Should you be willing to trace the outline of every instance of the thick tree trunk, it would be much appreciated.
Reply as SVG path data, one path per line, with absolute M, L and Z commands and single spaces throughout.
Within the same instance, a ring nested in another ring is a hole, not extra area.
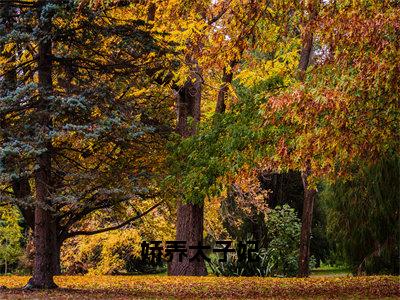
M 196 130 L 196 126 L 200 119 L 201 90 L 201 79 L 199 73 L 201 69 L 197 68 L 192 76 L 178 92 L 177 101 L 177 124 L 176 131 L 183 137 L 188 137 L 195 134 Z M 193 123 L 189 125 L 188 119 L 193 118 Z M 193 78 L 194 82 L 191 82 Z
M 52 203 L 51 199 L 53 187 L 52 172 L 52 143 L 50 138 L 45 137 L 42 145 L 46 150 L 38 156 L 37 161 L 38 168 L 34 173 L 36 192 L 35 219 L 34 237 L 35 253 L 35 258 L 33 275 L 28 284 L 29 287 L 45 289 L 53 288 L 57 287 L 53 280 L 54 272 L 54 251 L 57 247 L 57 226 L 52 207 Z M 47 1 L 41 1 L 38 6 L 37 14 L 39 21 L 39 26 L 41 37 L 39 41 L 38 54 L 38 86 L 39 92 L 38 121 L 45 136 L 52 126 L 48 110 L 50 105 L 48 97 L 52 92 L 53 88 L 52 81 L 52 62 L 51 57 L 52 47 L 52 43 L 49 37 L 51 30 L 51 16 L 47 16 L 43 18 L 42 11 L 44 5 L 48 4 Z
M 29 287 L 45 289 L 53 288 L 57 287 L 53 280 L 53 276 L 59 271 L 59 256 L 60 246 L 57 240 L 57 224 L 52 210 L 51 195 L 52 188 L 51 167 L 51 144 L 48 143 L 46 152 L 39 156 L 38 161 L 39 168 L 35 173 L 36 198 L 35 215 L 34 240 L 35 250 L 35 258 L 33 276 L 29 282 Z
M 199 242 L 202 243 L 203 231 L 203 205 L 189 204 L 181 204 L 178 209 L 176 239 L 178 241 L 186 241 L 188 246 L 193 245 L 198 245 Z M 196 259 L 191 261 L 188 259 L 195 255 L 196 250 L 192 249 L 188 249 L 188 257 L 183 257 L 182 263 L 178 261 L 178 255 L 174 255 L 174 259 L 170 265 L 168 271 L 169 275 L 196 276 L 206 276 L 207 272 L 204 260 L 202 258 L 198 260 Z
M 36 200 L 37 202 L 35 212 L 35 228 L 34 233 L 35 255 L 34 269 L 33 276 L 30 282 L 31 286 L 35 288 L 55 288 L 56 286 L 53 280 L 54 271 L 54 253 L 53 253 L 57 246 L 56 235 L 56 226 L 55 219 L 51 210 L 51 205 L 48 198 L 49 196 L 48 188 L 50 183 L 49 179 L 49 170 L 50 157 L 46 152 L 39 160 L 40 169 L 35 173 L 36 191 Z
M 201 87 L 200 69 L 198 67 L 194 72 L 193 76 L 186 83 L 178 92 L 177 103 L 177 131 L 181 136 L 186 137 L 193 135 L 196 131 L 196 125 L 200 119 Z M 187 248 L 190 246 L 196 246 L 203 241 L 203 227 L 204 211 L 203 204 L 183 204 L 180 202 L 178 206 L 176 229 L 176 241 L 187 241 Z M 174 254 L 174 258 L 168 267 L 168 274 L 176 276 L 182 275 L 191 276 L 206 276 L 207 272 L 204 260 L 200 257 L 199 261 L 195 260 L 190 261 L 189 258 L 193 256 L 195 251 L 188 249 L 188 257 L 184 258 L 182 262 L 178 262 L 178 256 Z M 193 124 L 188 123 L 188 117 L 193 118 Z

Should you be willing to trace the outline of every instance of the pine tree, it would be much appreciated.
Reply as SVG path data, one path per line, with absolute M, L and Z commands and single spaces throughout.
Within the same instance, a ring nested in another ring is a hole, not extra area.
M 160 97 L 166 98 L 155 83 L 154 72 L 159 78 L 172 64 L 167 55 L 170 51 L 161 34 L 151 30 L 150 26 L 127 11 L 122 15 L 118 7 L 94 10 L 78 7 L 74 1 L 62 0 L 43 0 L 34 2 L 6 1 L 2 9 L 1 30 L 2 64 L 0 114 L 2 120 L 0 157 L 1 161 L 1 201 L 18 205 L 28 224 L 34 231 L 35 256 L 34 273 L 27 287 L 40 288 L 51 288 L 56 287 L 52 276 L 60 272 L 59 262 L 60 248 L 65 239 L 78 235 L 88 235 L 120 228 L 138 219 L 161 204 L 154 201 L 157 197 L 157 176 L 163 151 L 163 142 L 171 130 L 170 103 L 166 102 L 160 105 Z M 116 212 L 110 226 L 98 229 L 84 229 L 80 222 L 97 211 L 126 210 L 127 219 L 121 220 Z M 153 199 L 147 207 L 141 205 L 143 199 Z

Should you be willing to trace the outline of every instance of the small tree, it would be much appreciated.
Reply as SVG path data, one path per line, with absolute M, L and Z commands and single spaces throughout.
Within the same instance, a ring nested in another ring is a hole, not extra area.
M 11 206 L 4 206 L 0 208 L 0 265 L 4 266 L 4 274 L 8 273 L 10 264 L 15 263 L 22 254 L 21 244 L 22 235 L 21 228 L 18 223 L 20 216 L 19 212 L 15 207 Z
M 271 270 L 271 274 L 276 275 L 281 275 L 292 276 L 296 274 L 298 270 L 298 266 L 297 262 L 299 253 L 300 221 L 297 217 L 295 210 L 286 205 L 281 206 L 283 207 L 278 206 L 267 214 L 267 220 L 266 220 L 268 244 L 267 249 L 267 255 Z
M 298 270 L 298 265 L 297 263 L 299 251 L 300 221 L 296 215 L 295 210 L 286 205 L 282 207 L 278 206 L 274 209 L 270 209 L 266 215 L 266 234 L 264 243 L 257 253 L 253 253 L 252 259 L 246 258 L 246 260 L 239 260 L 236 254 L 230 255 L 227 262 L 218 262 L 215 258 L 211 261 L 210 266 L 216 275 L 233 276 L 292 276 L 296 274 Z M 245 238 L 249 240 L 254 239 L 254 235 L 248 233 Z

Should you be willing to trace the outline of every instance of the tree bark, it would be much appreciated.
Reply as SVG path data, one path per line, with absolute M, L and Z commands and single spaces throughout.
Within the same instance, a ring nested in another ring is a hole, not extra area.
M 52 125 L 50 115 L 48 111 L 50 102 L 48 96 L 53 92 L 52 75 L 52 62 L 51 58 L 52 48 L 52 42 L 50 36 L 52 23 L 51 16 L 42 16 L 42 9 L 49 2 L 45 1 L 41 1 L 38 6 L 37 14 L 39 22 L 39 27 L 40 33 L 38 45 L 38 85 L 39 95 L 38 122 L 44 135 L 42 147 L 46 149 L 43 153 L 38 156 L 37 161 L 38 168 L 34 174 L 36 194 L 34 240 L 35 250 L 35 258 L 33 276 L 28 283 L 28 287 L 46 289 L 57 287 L 53 279 L 55 269 L 54 264 L 55 256 L 53 253 L 57 246 L 57 224 L 52 209 L 52 203 L 51 199 L 53 187 L 52 172 L 52 144 L 51 139 L 46 136 Z
M 312 50 L 313 44 L 313 33 L 308 30 L 304 33 L 304 37 L 302 39 L 302 47 L 300 55 L 300 59 L 298 68 L 300 81 L 301 80 L 302 82 L 304 79 L 305 73 L 309 65 Z
M 178 92 L 177 99 L 177 124 L 176 131 L 183 137 L 188 137 L 195 134 L 196 130 L 196 126 L 200 119 L 201 90 L 201 86 L 200 69 L 196 68 L 194 71 L 192 76 Z M 189 118 L 192 118 L 193 124 L 188 122 Z
M 35 288 L 45 288 L 45 289 L 57 287 L 53 280 L 55 269 L 54 265 L 55 257 L 53 253 L 57 246 L 56 235 L 56 224 L 51 209 L 49 198 L 49 193 L 48 188 L 50 184 L 48 172 L 51 160 L 49 154 L 45 152 L 39 159 L 39 163 L 40 169 L 35 173 L 36 191 L 35 225 L 34 235 L 35 257 L 33 276 L 30 282 L 31 286 Z
M 203 243 L 203 227 L 204 209 L 203 205 L 191 204 L 180 204 L 178 210 L 176 236 L 176 241 L 186 241 L 188 246 L 194 245 L 198 245 L 199 242 Z M 169 275 L 194 276 L 206 276 L 207 272 L 204 260 L 202 258 L 190 261 L 189 258 L 193 257 L 196 251 L 193 249 L 188 249 L 187 256 L 189 257 L 183 257 L 182 263 L 178 261 L 178 255 L 174 255 L 173 260 L 169 266 L 169 270 L 168 271 Z
M 176 131 L 183 137 L 188 137 L 196 133 L 196 125 L 200 119 L 201 89 L 201 84 L 200 69 L 197 67 L 194 71 L 192 76 L 178 92 L 177 103 L 177 124 Z M 184 204 L 179 201 L 178 206 L 176 229 L 176 241 L 186 241 L 188 246 L 196 245 L 203 242 L 204 204 Z M 182 262 L 178 262 L 178 256 L 174 255 L 172 262 L 168 265 L 168 274 L 175 276 L 206 276 L 207 272 L 204 260 L 200 257 L 199 261 L 195 260 L 190 261 L 189 258 L 193 256 L 195 250 L 188 250 L 188 258 L 183 258 Z M 193 124 L 188 122 L 189 117 L 193 119 Z
M 301 174 L 304 190 L 304 198 L 303 205 L 302 222 L 300 240 L 299 265 L 298 277 L 307 277 L 309 274 L 309 267 L 310 247 L 311 231 L 312 225 L 313 211 L 316 193 L 316 190 L 309 187 L 308 178 L 311 172 L 311 169 L 308 163 L 307 170 Z
M 222 80 L 223 82 L 219 90 L 218 94 L 216 107 L 215 112 L 218 113 L 224 113 L 226 109 L 226 100 L 228 93 L 229 88 L 229 84 L 232 82 L 233 76 L 232 70 L 228 71 L 225 67 L 223 70 L 223 75 Z M 231 67 L 232 67 L 236 64 L 235 63 L 231 63 Z

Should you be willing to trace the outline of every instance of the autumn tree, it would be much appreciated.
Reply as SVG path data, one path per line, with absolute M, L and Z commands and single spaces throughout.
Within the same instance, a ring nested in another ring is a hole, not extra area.
M 269 6 L 266 15 L 271 14 L 277 18 L 263 18 L 258 28 L 263 28 L 268 35 L 263 36 L 269 45 L 258 36 L 258 47 L 252 52 L 246 47 L 240 70 L 236 76 L 238 80 L 250 87 L 276 81 L 278 88 L 266 88 L 258 92 L 259 105 L 265 118 L 264 122 L 258 122 L 257 108 L 253 111 L 245 111 L 254 118 L 249 131 L 260 131 L 251 142 L 246 143 L 242 132 L 241 152 L 247 150 L 247 158 L 253 157 L 260 162 L 259 168 L 276 171 L 302 170 L 304 185 L 304 212 L 299 263 L 301 276 L 308 275 L 309 249 L 314 198 L 318 181 L 337 176 L 345 176 L 349 165 L 357 161 L 371 163 L 378 157 L 398 149 L 396 130 L 398 121 L 398 111 L 394 103 L 398 93 L 398 85 L 393 75 L 398 66 L 396 37 L 397 25 L 393 18 L 397 11 L 396 4 L 370 4 L 322 3 L 311 1 L 287 7 L 291 13 L 279 19 L 279 7 Z M 223 154 L 216 147 L 227 147 L 219 141 L 222 128 L 217 127 L 184 143 L 177 152 L 180 160 L 188 160 L 193 167 L 179 167 L 186 173 L 182 182 L 189 194 L 204 200 L 213 189 L 220 190 L 217 178 L 226 172 L 227 152 Z M 255 144 L 272 146 L 266 148 L 264 154 Z M 309 68 L 312 51 L 315 64 Z M 349 28 L 350 24 L 357 24 L 357 30 Z M 242 176 L 249 176 L 255 172 L 249 171 Z M 245 165 L 243 159 L 239 164 L 235 160 L 235 165 Z M 220 111 L 224 111 L 223 105 L 218 105 Z M 214 144 L 211 148 L 206 141 Z M 342 49 L 352 49 L 351 53 Z M 390 112 L 384 116 L 383 111 Z
M 313 18 L 306 28 L 299 67 L 300 75 L 300 82 L 278 96 L 271 97 L 266 106 L 266 123 L 283 129 L 281 139 L 277 148 L 279 155 L 279 164 L 303 170 L 303 180 L 305 184 L 304 212 L 308 212 L 303 218 L 300 263 L 300 276 L 308 275 L 308 265 L 307 261 L 313 202 L 316 183 L 325 180 L 339 180 L 352 176 L 354 164 L 375 164 L 380 157 L 390 156 L 398 151 L 398 142 L 396 124 L 398 124 L 398 108 L 395 103 L 399 93 L 395 75 L 399 62 L 396 52 L 397 45 L 396 32 L 398 25 L 393 17 L 399 10 L 395 3 L 384 5 L 377 2 L 348 4 L 340 2 L 320 4 L 320 14 L 313 16 L 312 9 L 308 15 Z M 311 70 L 307 71 L 308 54 L 313 46 L 316 50 L 314 59 L 316 63 Z
M 252 1 L 219 1 L 215 3 L 209 3 L 195 2 L 180 9 L 179 2 L 172 1 L 164 6 L 159 6 L 156 14 L 155 25 L 177 36 L 176 41 L 182 44 L 183 61 L 182 76 L 182 85 L 177 85 L 176 92 L 178 96 L 178 126 L 183 123 L 179 117 L 180 104 L 179 100 L 185 93 L 186 87 L 185 78 L 192 78 L 189 86 L 198 80 L 192 77 L 200 74 L 202 93 L 202 110 L 207 117 L 204 121 L 205 128 L 195 134 L 186 134 L 186 137 L 174 151 L 172 158 L 177 162 L 171 170 L 173 174 L 171 181 L 176 191 L 172 193 L 184 197 L 183 201 L 203 205 L 204 201 L 219 188 L 214 188 L 220 178 L 228 168 L 223 160 L 228 160 L 237 167 L 243 166 L 245 159 L 252 161 L 252 155 L 238 162 L 224 158 L 223 153 L 214 147 L 227 147 L 217 139 L 224 139 L 225 132 L 219 132 L 231 124 L 226 123 L 233 115 L 221 116 L 228 110 L 237 111 L 231 108 L 232 82 L 238 65 L 246 69 L 254 68 L 247 60 L 251 61 L 259 53 L 268 52 L 277 53 L 276 39 L 283 41 L 279 37 L 279 33 L 284 32 L 284 22 L 291 18 L 285 17 L 285 9 L 293 11 L 291 17 L 295 16 L 297 6 L 291 3 L 283 7 L 276 3 L 265 4 Z M 182 221 L 178 212 L 178 224 L 194 224 L 189 226 L 178 226 L 177 231 L 188 232 L 192 228 L 202 227 L 202 213 L 194 218 L 192 212 L 185 215 L 186 221 Z M 186 240 L 190 244 L 195 244 L 202 239 L 202 230 L 193 229 L 197 234 L 197 240 L 182 238 L 189 234 L 177 234 L 179 240 Z M 191 115 L 193 120 L 191 124 L 194 128 L 200 119 L 195 115 Z M 170 272 L 179 275 L 189 275 L 197 273 L 190 271 L 186 272 Z M 250 82 L 256 75 L 243 72 L 242 78 L 249 76 Z M 275 33 L 270 37 L 266 37 L 265 29 Z M 243 144 L 249 146 L 251 139 L 243 143 L 236 141 L 234 143 Z M 245 110 L 248 115 L 254 117 L 254 112 Z M 207 138 L 207 130 L 214 132 Z M 180 270 L 191 269 L 184 267 L 182 263 Z M 198 95 L 200 89 L 193 89 Z M 229 155 L 229 151 L 225 151 L 225 155 Z M 182 21 L 181 15 L 186 16 Z M 173 3 L 178 5 L 169 6 Z M 240 149 L 231 149 L 235 151 Z
M 302 223 L 300 239 L 299 266 L 298 276 L 305 277 L 309 275 L 310 242 L 314 205 L 317 192 L 316 188 L 310 185 L 309 178 L 312 172 L 311 164 L 309 158 L 307 158 L 304 165 L 301 175 L 304 191 L 302 215 Z M 316 1 L 311 1 L 303 3 L 302 26 L 301 48 L 300 57 L 298 68 L 298 76 L 301 81 L 304 80 L 305 74 L 309 66 L 314 44 L 314 36 L 311 27 L 313 21 L 315 21 L 320 5 L 320 0 Z
M 219 86 L 217 95 L 212 99 L 212 103 L 216 103 L 216 113 L 223 113 L 228 92 L 228 85 L 232 82 L 233 69 L 238 62 L 244 49 L 245 41 L 244 36 L 251 33 L 255 23 L 257 23 L 258 7 L 253 1 L 221 1 L 213 3 L 197 1 L 190 4 L 171 1 L 163 5 L 158 5 L 154 26 L 172 33 L 172 39 L 181 44 L 182 54 L 182 62 L 181 75 L 174 81 L 174 87 L 177 97 L 177 131 L 182 138 L 183 144 L 190 136 L 195 138 L 201 112 L 207 105 L 204 92 L 213 68 L 222 70 L 222 82 L 217 82 Z M 188 245 L 196 245 L 202 242 L 203 236 L 203 208 L 205 199 L 200 187 L 194 184 L 190 190 L 183 186 L 175 184 L 174 194 L 178 196 L 177 231 L 177 240 L 187 241 Z M 206 269 L 202 258 L 198 261 L 191 261 L 187 259 L 180 263 L 174 259 L 168 271 L 172 275 L 206 275 Z M 186 168 L 182 166 L 174 169 L 172 178 L 182 178 Z M 194 251 L 188 250 L 188 257 L 193 256 Z M 243 19 L 241 24 L 239 19 Z

